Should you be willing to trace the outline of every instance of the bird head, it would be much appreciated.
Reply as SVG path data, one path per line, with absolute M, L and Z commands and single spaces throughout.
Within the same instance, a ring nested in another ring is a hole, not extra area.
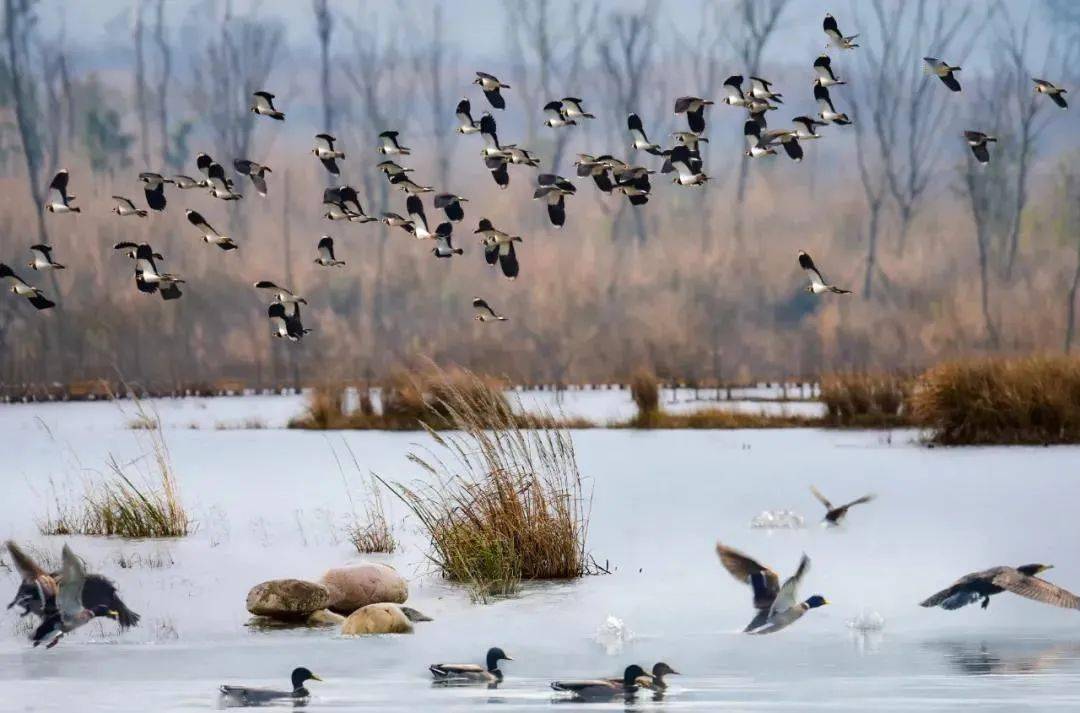
M 652 674 L 653 678 L 660 678 L 666 675 L 682 675 L 664 662 L 657 662 L 652 669 Z
M 115 620 L 119 620 L 119 614 L 117 611 L 109 609 L 106 605 L 98 605 L 90 609 L 90 611 L 94 617 L 103 617 Z
M 306 681 L 311 680 L 322 681 L 322 679 L 305 667 L 298 667 L 291 673 L 291 679 L 294 689 L 301 688 Z
M 1028 564 L 1018 567 L 1017 570 L 1026 575 L 1033 576 L 1045 571 L 1053 568 L 1053 565 L 1037 563 L 1032 564 Z
M 54 208 L 51 203 L 46 203 L 44 207 L 46 211 L 51 213 L 54 212 Z
M 806 600 L 805 603 L 808 608 L 812 609 L 824 606 L 829 603 L 823 596 L 815 594 Z
M 812 293 L 813 289 L 812 285 L 807 285 L 803 288 L 805 292 Z

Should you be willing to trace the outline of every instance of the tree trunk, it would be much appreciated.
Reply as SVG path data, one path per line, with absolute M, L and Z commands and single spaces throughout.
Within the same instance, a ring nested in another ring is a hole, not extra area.
M 1076 298 L 1077 292 L 1080 287 L 1080 242 L 1077 243 L 1077 262 L 1067 298 L 1067 316 L 1064 346 L 1064 352 L 1069 355 L 1074 336 L 1075 322 Z

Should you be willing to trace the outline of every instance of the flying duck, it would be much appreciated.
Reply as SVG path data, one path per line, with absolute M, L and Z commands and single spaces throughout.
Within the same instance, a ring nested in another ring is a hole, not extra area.
M 1061 109 L 1068 109 L 1068 104 L 1063 95 L 1068 90 L 1058 87 L 1045 79 L 1032 78 L 1035 85 L 1035 92 L 1048 95 Z
M 140 217 L 146 217 L 148 213 L 146 209 L 138 209 L 129 198 L 121 196 L 114 196 L 112 197 L 116 204 L 111 211 L 122 217 L 134 215 Z
M 338 158 L 344 159 L 345 155 L 342 151 L 336 150 L 333 148 L 336 138 L 327 133 L 320 133 L 315 136 L 315 145 L 312 152 L 322 163 L 329 172 L 334 175 L 340 175 L 340 170 L 336 162 Z
M 164 210 L 167 202 L 164 191 L 164 187 L 166 183 L 173 183 L 170 179 L 165 178 L 158 173 L 150 172 L 141 172 L 138 177 L 140 181 L 144 184 L 144 192 L 148 206 L 152 209 L 159 212 Z
M 186 190 L 196 188 L 205 188 L 209 187 L 208 181 L 202 180 L 198 180 L 186 175 L 175 175 L 169 180 L 179 189 Z
M 671 149 L 668 159 L 678 174 L 673 180 L 674 184 L 685 186 L 699 186 L 703 185 L 709 179 L 701 170 L 700 158 L 695 162 L 692 156 L 690 147 L 683 145 L 677 145 Z
M 628 115 L 627 125 L 633 139 L 632 143 L 633 149 L 643 150 L 653 155 L 662 155 L 661 147 L 657 144 L 650 142 L 644 130 L 642 122 L 639 116 L 635 112 Z
M 273 102 L 275 95 L 265 91 L 253 92 L 254 102 L 250 109 L 250 111 L 258 115 L 263 115 L 281 121 L 285 120 L 285 115 L 274 107 Z
M 503 680 L 503 674 L 497 665 L 501 661 L 513 661 L 512 657 L 508 656 L 500 647 L 494 647 L 489 649 L 486 655 L 486 665 L 470 664 L 433 664 L 428 668 L 437 682 L 455 682 L 498 683 Z
M 619 696 L 629 697 L 634 695 L 639 687 L 651 688 L 651 678 L 641 666 L 634 664 L 627 667 L 621 679 L 608 679 L 604 678 L 594 679 L 556 681 L 551 683 L 552 689 L 562 692 L 569 692 L 582 699 L 609 699 Z
M 41 289 L 28 284 L 15 274 L 8 265 L 0 262 L 0 278 L 6 278 L 9 285 L 9 291 L 15 295 L 27 298 L 30 303 L 38 310 L 44 310 L 54 307 L 55 303 L 45 297 Z
M 236 159 L 234 162 L 234 168 L 240 174 L 248 176 L 259 195 L 265 197 L 267 194 L 267 186 L 265 174 L 273 172 L 269 167 L 250 160 L 242 159 Z
M 924 57 L 924 73 L 937 76 L 952 92 L 961 92 L 961 87 L 958 81 L 954 75 L 955 72 L 961 71 L 961 67 L 957 66 L 952 66 L 942 60 L 931 57 Z
M 860 46 L 852 42 L 858 35 L 844 36 L 840 31 L 834 17 L 830 14 L 826 14 L 823 23 L 823 29 L 829 40 L 825 48 L 832 47 L 838 49 L 853 49 Z
M 831 66 L 831 59 L 828 55 L 824 54 L 818 57 L 813 63 L 813 67 L 817 75 L 817 81 L 824 87 L 847 84 L 846 82 L 839 80 L 833 72 Z
M 553 128 L 575 125 L 577 122 L 566 114 L 563 104 L 559 101 L 552 101 L 544 105 L 543 109 L 548 118 L 544 120 L 544 125 Z
M 988 146 L 988 142 L 997 142 L 997 138 L 978 131 L 970 130 L 964 130 L 963 135 L 965 140 L 975 157 L 980 163 L 985 164 L 989 163 L 990 157 Z
M 359 201 L 358 193 L 354 187 L 347 185 L 324 188 L 323 205 L 326 211 L 323 216 L 330 220 L 347 220 L 351 222 L 365 223 L 377 220 L 376 218 L 366 215 Z
M 36 647 L 43 643 L 50 649 L 57 645 L 63 636 L 90 622 L 93 618 L 102 617 L 119 620 L 120 614 L 104 604 L 95 604 L 88 608 L 84 603 L 84 587 L 87 581 L 87 575 L 82 561 L 74 554 L 66 543 L 62 550 L 62 567 L 55 599 L 55 610 L 45 612 L 41 623 L 32 634 L 33 645 Z
M 801 140 L 822 138 L 817 132 L 817 127 L 823 127 L 828 125 L 827 122 L 818 121 L 808 116 L 798 116 L 792 120 L 796 127 L 796 138 Z
M 189 222 L 201 232 L 203 241 L 208 244 L 217 246 L 224 251 L 229 251 L 234 250 L 238 247 L 232 239 L 219 233 L 205 220 L 201 214 L 196 211 L 190 209 L 186 211 L 186 215 Z
M 566 178 L 553 174 L 538 174 L 538 186 L 534 192 L 533 199 L 546 199 L 549 220 L 557 228 L 561 228 L 565 223 L 566 218 L 565 207 L 565 196 L 576 194 L 576 187 Z
M 509 318 L 498 314 L 493 309 L 485 300 L 479 297 L 474 297 L 472 304 L 475 311 L 474 320 L 482 322 L 501 321 L 508 321 Z
M 432 192 L 435 189 L 431 186 L 424 186 L 419 184 L 414 181 L 405 173 L 388 175 L 390 184 L 411 195 L 416 195 L 422 193 Z
M 798 253 L 798 261 L 800 266 L 807 274 L 810 280 L 810 284 L 804 289 L 808 292 L 815 294 L 821 294 L 827 292 L 838 294 L 851 294 L 850 290 L 842 289 L 833 285 L 827 284 L 821 274 L 816 267 L 811 257 L 805 252 L 800 250 Z
M 434 196 L 433 200 L 433 204 L 436 209 L 443 209 L 448 219 L 455 222 L 460 222 L 464 217 L 464 212 L 461 203 L 468 202 L 466 198 L 449 193 L 439 193 Z
M 135 274 L 136 286 L 140 291 L 149 295 L 159 291 L 163 300 L 175 300 L 182 296 L 178 285 L 186 281 L 173 274 L 159 271 L 155 262 L 155 254 L 149 244 L 143 243 L 137 246 L 135 250 Z
M 335 259 L 333 238 L 327 235 L 322 235 L 317 245 L 318 256 L 314 262 L 319 265 L 326 267 L 342 266 L 346 265 L 345 261 Z
M 222 696 L 234 703 L 243 706 L 252 706 L 284 699 L 300 700 L 310 698 L 310 693 L 303 684 L 310 680 L 321 681 L 323 680 L 308 669 L 300 666 L 291 673 L 292 691 L 282 691 L 238 686 L 222 685 L 220 691 Z
M 810 565 L 810 559 L 804 554 L 795 573 L 781 585 L 776 572 L 744 554 L 717 542 L 716 550 L 722 564 L 734 578 L 751 586 L 753 590 L 753 607 L 759 611 L 743 631 L 747 633 L 773 633 L 792 624 L 810 609 L 827 604 L 823 597 L 816 595 L 801 603 L 796 602 L 797 590 Z
M 743 75 L 732 75 L 727 78 L 722 85 L 725 95 L 723 103 L 733 106 L 744 107 L 747 105 L 748 101 L 742 89 Z
M 676 99 L 674 107 L 674 115 L 685 113 L 687 116 L 689 128 L 696 133 L 700 134 L 704 132 L 705 128 L 704 111 L 706 107 L 713 105 L 714 101 L 688 96 L 684 96 Z
M 982 600 L 981 608 L 988 609 L 990 596 L 1006 591 L 1043 603 L 1070 609 L 1080 609 L 1080 597 L 1035 575 L 1054 567 L 1046 564 L 1027 564 L 1017 567 L 1000 566 L 963 576 L 952 585 L 921 602 L 922 607 L 940 607 L 947 610 L 955 610 Z
M 273 336 L 277 338 L 285 338 L 292 342 L 298 342 L 312 330 L 302 327 L 299 302 L 274 302 L 268 306 L 267 314 L 273 328 Z
M 217 198 L 228 201 L 240 200 L 243 196 L 233 190 L 234 185 L 231 179 L 227 178 L 223 167 L 218 162 L 211 162 L 206 169 L 210 190 L 210 194 Z
M 403 146 L 398 142 L 399 131 L 385 131 L 379 134 L 380 144 L 377 150 L 380 154 L 387 155 L 407 155 L 411 154 L 411 149 Z
M 574 97 L 565 97 L 560 100 L 563 107 L 563 113 L 568 117 L 572 119 L 577 119 L 581 118 L 588 119 L 593 119 L 596 117 L 591 113 L 585 112 L 582 106 L 582 99 Z
M 307 300 L 300 296 L 295 294 L 286 288 L 279 286 L 272 282 L 267 280 L 261 280 L 253 284 L 255 288 L 261 290 L 269 296 L 273 301 L 285 304 L 294 303 L 298 303 L 307 304 Z
M 61 169 L 54 177 L 49 186 L 49 194 L 44 206 L 46 211 L 52 213 L 76 213 L 81 212 L 81 208 L 70 204 L 76 197 L 67 193 L 67 189 L 69 181 L 69 175 L 67 169 Z
M 819 107 L 819 115 L 823 121 L 830 123 L 841 125 L 848 125 L 852 122 L 846 114 L 837 112 L 832 104 L 830 94 L 827 88 L 815 80 L 813 92 Z
M 772 83 L 759 77 L 750 76 L 751 88 L 750 93 L 753 98 L 765 101 L 773 100 L 779 103 L 783 103 L 781 99 L 782 95 L 771 90 Z
M 857 499 L 842 505 L 835 506 L 819 491 L 814 486 L 810 486 L 811 491 L 814 496 L 826 509 L 826 514 L 823 521 L 831 525 L 838 525 L 845 516 L 850 508 L 854 506 L 871 502 L 875 496 L 871 494 L 863 496 Z
M 51 255 L 53 247 L 42 244 L 36 244 L 29 247 L 34 257 L 27 265 L 27 266 L 36 271 L 51 269 L 66 269 L 64 265 L 54 262 Z
M 455 255 L 461 255 L 464 251 L 460 248 L 454 248 L 452 242 L 452 224 L 449 222 L 445 222 L 437 226 L 435 233 L 436 246 L 430 251 L 438 258 L 451 258 Z
M 483 238 L 483 245 L 485 249 L 485 260 L 490 266 L 498 263 L 505 277 L 512 280 L 516 278 L 519 273 L 519 266 L 514 245 L 515 242 L 522 242 L 522 238 L 518 236 L 512 236 L 495 228 L 489 219 L 483 217 L 479 222 L 474 234 L 480 234 Z
M 469 134 L 478 133 L 480 130 L 479 124 L 472 119 L 470 101 L 466 98 L 462 98 L 457 105 L 455 112 L 459 122 L 459 125 L 456 131 L 462 134 Z
M 501 89 L 510 89 L 510 85 L 502 83 L 499 79 L 492 75 L 484 72 L 477 71 L 473 84 L 480 85 L 486 98 L 493 108 L 505 110 L 505 101 L 500 92 Z

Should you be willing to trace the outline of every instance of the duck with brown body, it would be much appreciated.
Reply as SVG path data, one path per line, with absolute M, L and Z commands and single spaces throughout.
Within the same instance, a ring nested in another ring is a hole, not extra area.
M 1080 610 L 1080 597 L 1035 575 L 1054 567 L 1050 565 L 1034 563 L 1015 567 L 1001 566 L 965 575 L 950 586 L 933 595 L 919 604 L 924 607 L 940 607 L 947 610 L 955 610 L 982 600 L 981 608 L 988 609 L 990 596 L 1007 591 L 1040 602 L 1064 608 Z

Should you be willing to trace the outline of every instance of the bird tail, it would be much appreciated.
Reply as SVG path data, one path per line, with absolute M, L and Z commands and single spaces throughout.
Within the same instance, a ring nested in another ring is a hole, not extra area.
M 141 616 L 133 611 L 124 603 L 117 598 L 113 602 L 111 607 L 118 615 L 117 620 L 121 628 L 125 629 L 137 626 L 141 618 Z
M 138 217 L 145 217 L 148 215 L 148 211 L 144 209 L 137 209 L 136 213 Z
M 56 263 L 52 264 L 53 269 L 66 269 L 66 266 L 62 264 Z
M 281 121 L 285 121 L 285 114 L 281 112 L 276 112 L 270 115 L 273 119 Z
M 582 117 L 591 119 L 595 119 L 595 115 L 591 113 L 584 113 L 583 112 Z
M 836 287 L 833 287 L 831 291 L 837 294 L 852 294 L 851 290 L 844 289 Z

